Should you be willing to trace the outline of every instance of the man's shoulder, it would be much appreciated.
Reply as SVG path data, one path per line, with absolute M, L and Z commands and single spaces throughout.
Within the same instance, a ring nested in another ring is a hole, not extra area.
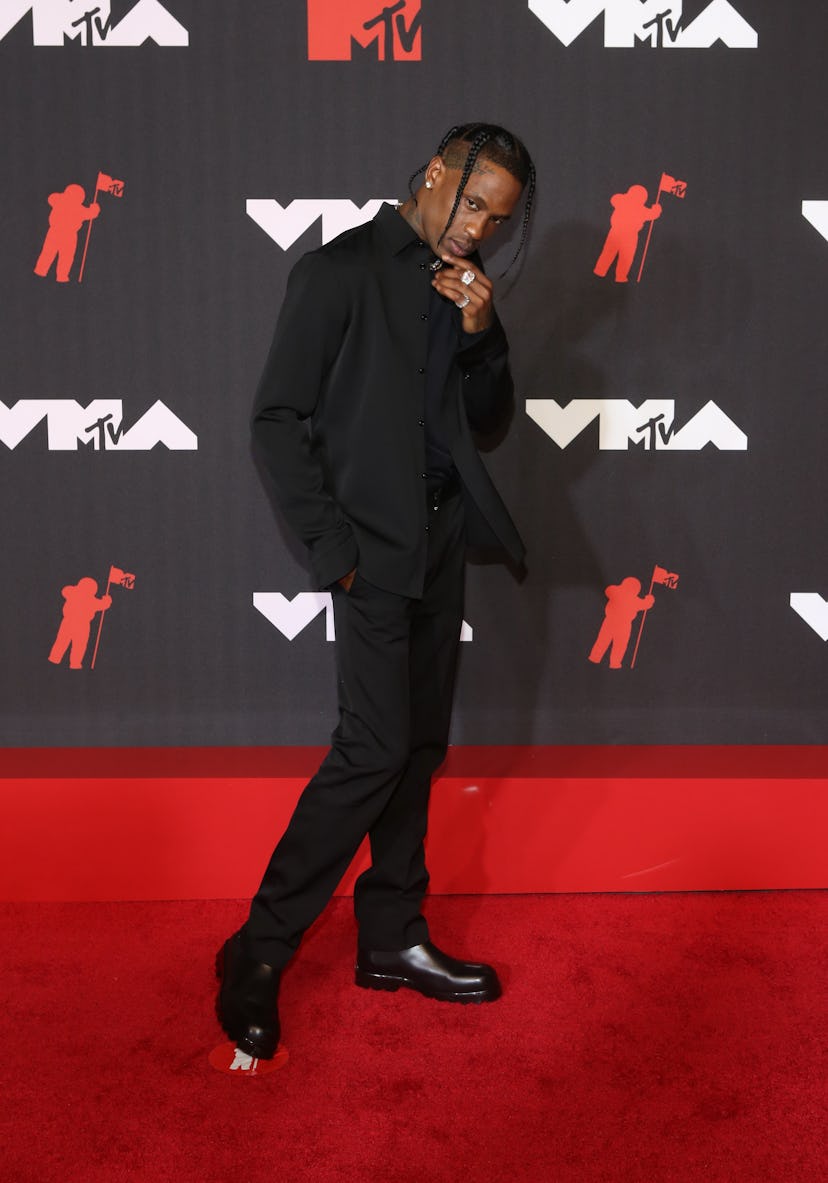
M 374 221 L 369 221 L 345 230 L 335 237 L 315 250 L 311 254 L 329 260 L 333 263 L 346 265 L 350 262 L 364 260 L 375 252 L 377 244 L 377 236 Z
M 373 223 L 369 222 L 346 230 L 328 242 L 303 255 L 294 265 L 291 271 L 291 281 L 347 282 L 348 276 L 357 274 L 365 268 L 376 255 L 377 247 Z

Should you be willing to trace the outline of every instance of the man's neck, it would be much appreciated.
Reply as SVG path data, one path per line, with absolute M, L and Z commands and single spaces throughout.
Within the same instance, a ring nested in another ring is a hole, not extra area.
M 419 238 L 425 240 L 425 235 L 423 230 L 420 212 L 415 198 L 411 197 L 397 207 L 399 213 L 412 228 Z

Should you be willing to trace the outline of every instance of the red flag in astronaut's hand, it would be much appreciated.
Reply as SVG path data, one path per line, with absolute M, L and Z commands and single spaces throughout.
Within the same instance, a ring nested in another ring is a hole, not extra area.
M 135 585 L 135 575 L 124 571 L 117 567 L 111 565 L 109 577 L 109 583 L 121 586 L 129 590 L 133 589 Z
M 684 181 L 679 180 L 663 172 L 659 188 L 663 192 L 667 192 L 681 199 L 685 198 L 687 185 Z
M 99 171 L 97 183 L 97 190 L 100 192 L 105 192 L 115 197 L 121 198 L 124 193 L 124 182 L 113 178 L 105 173 Z
M 674 589 L 678 586 L 679 575 L 668 571 L 660 566 L 656 565 L 653 572 L 652 581 L 653 584 L 661 584 L 669 588 Z

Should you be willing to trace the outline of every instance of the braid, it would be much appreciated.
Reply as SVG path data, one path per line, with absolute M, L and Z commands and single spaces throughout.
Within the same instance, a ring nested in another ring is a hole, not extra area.
M 411 176 L 408 181 L 408 186 L 409 194 L 417 205 L 416 197 L 413 190 L 413 183 L 417 176 L 424 171 L 427 166 L 427 163 L 417 169 Z
M 449 143 L 455 138 L 464 138 L 463 133 L 469 129 L 472 125 L 455 125 L 448 131 L 439 144 L 436 155 L 442 156 Z
M 516 251 L 506 269 L 501 275 L 501 279 L 517 260 L 523 248 L 527 235 L 534 197 L 536 182 L 536 175 L 534 163 L 530 161 L 529 171 L 520 240 Z

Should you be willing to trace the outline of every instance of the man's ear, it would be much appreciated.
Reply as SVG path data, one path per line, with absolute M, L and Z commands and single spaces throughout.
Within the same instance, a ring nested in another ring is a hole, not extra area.
M 429 162 L 425 170 L 425 180 L 431 183 L 431 188 L 437 188 L 445 181 L 447 170 L 444 160 L 439 156 L 435 156 Z

